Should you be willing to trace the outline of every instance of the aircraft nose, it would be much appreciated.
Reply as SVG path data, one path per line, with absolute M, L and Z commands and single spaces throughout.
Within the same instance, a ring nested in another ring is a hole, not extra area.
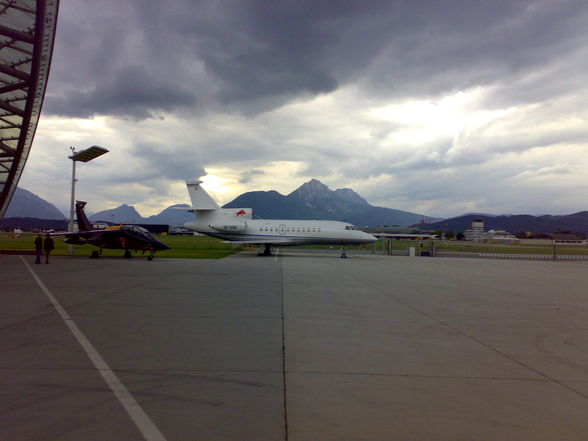
M 159 241 L 155 240 L 154 239 L 153 247 L 159 250 L 165 250 L 170 249 L 170 247 Z
M 367 241 L 371 243 L 378 241 L 376 240 L 378 239 L 374 236 L 368 233 L 364 233 L 365 236 Z

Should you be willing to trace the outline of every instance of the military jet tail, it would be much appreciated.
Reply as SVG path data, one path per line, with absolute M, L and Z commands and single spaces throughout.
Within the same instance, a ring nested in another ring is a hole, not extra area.
M 85 214 L 84 208 L 87 202 L 84 201 L 76 201 L 76 211 L 78 226 L 78 231 L 88 231 L 93 229 L 91 224 Z

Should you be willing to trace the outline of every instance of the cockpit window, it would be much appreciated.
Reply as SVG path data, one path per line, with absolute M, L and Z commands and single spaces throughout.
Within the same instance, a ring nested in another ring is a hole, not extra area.
M 125 226 L 123 229 L 136 234 L 149 237 L 150 235 L 149 231 L 142 227 L 141 227 L 134 225 L 128 225 L 130 226 Z

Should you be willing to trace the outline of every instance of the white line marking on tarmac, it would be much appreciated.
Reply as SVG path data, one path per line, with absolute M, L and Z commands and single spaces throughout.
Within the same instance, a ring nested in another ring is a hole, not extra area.
M 19 256 L 41 289 L 49 299 L 60 316 L 86 352 L 96 368 L 137 427 L 146 441 L 166 441 L 166 439 L 112 370 L 77 326 L 62 306 L 40 279 L 22 256 Z

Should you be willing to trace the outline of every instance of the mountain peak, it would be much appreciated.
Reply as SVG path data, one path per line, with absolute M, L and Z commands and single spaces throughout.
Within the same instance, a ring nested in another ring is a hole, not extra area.
M 333 191 L 316 179 L 312 180 L 302 185 L 297 189 L 288 195 L 286 198 L 295 203 L 305 211 L 314 213 L 314 218 L 321 219 L 332 219 L 330 220 L 344 219 L 354 214 L 364 211 L 371 206 L 362 198 L 351 190 L 345 191 L 340 191 L 339 194 Z M 359 197 L 360 202 L 356 201 Z
M 29 191 L 17 186 L 15 190 L 13 197 L 6 211 L 5 217 L 34 217 L 44 219 L 65 219 L 65 216 L 52 204 Z
M 362 197 L 350 188 L 343 188 L 341 189 L 336 189 L 334 192 L 341 198 L 349 202 L 350 202 L 367 206 L 371 205 Z
M 311 180 L 303 184 L 298 188 L 289 194 L 288 197 L 292 196 L 309 197 L 323 197 L 328 195 L 333 192 L 325 185 L 316 179 L 311 179 Z
M 107 221 L 118 223 L 142 223 L 144 219 L 136 210 L 134 207 L 123 203 L 123 204 L 113 209 L 111 209 L 100 211 L 89 217 L 93 221 Z
M 333 191 L 316 179 L 311 179 L 288 195 L 284 196 L 274 191 L 261 192 L 261 191 L 245 193 L 223 207 L 228 208 L 247 207 L 252 208 L 257 216 L 267 219 L 317 219 L 345 221 L 365 226 L 388 225 L 409 225 L 419 221 L 422 215 L 387 208 L 371 206 L 366 200 L 349 188 L 340 189 Z

